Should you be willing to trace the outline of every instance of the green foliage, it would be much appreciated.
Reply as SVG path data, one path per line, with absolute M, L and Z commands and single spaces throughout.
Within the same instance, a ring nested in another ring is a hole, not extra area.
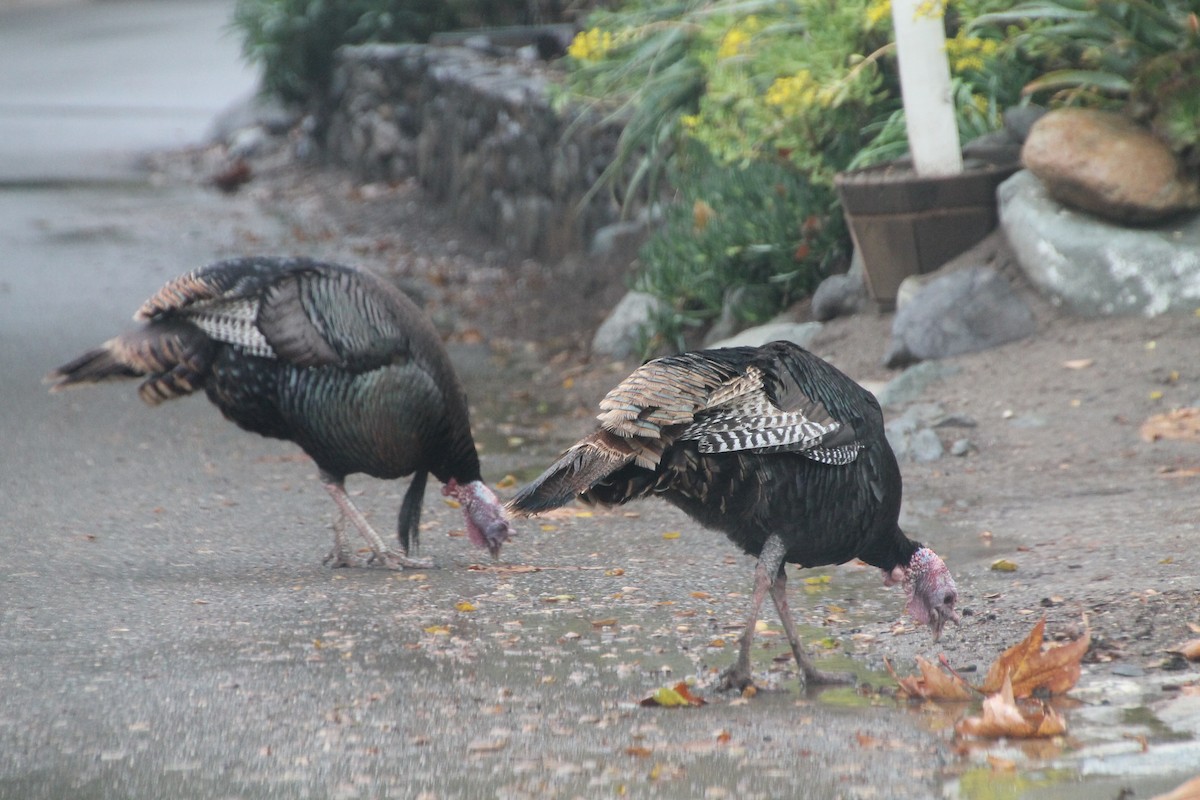
M 647 353 L 665 348 L 685 349 L 689 337 L 718 318 L 727 305 L 737 321 L 754 324 L 765 321 L 780 309 L 810 293 L 822 278 L 846 263 L 846 231 L 831 188 L 812 182 L 785 164 L 756 161 L 734 166 L 718 163 L 701 146 L 688 146 L 672 167 L 671 182 L 680 188 L 680 200 L 668 208 L 662 230 L 646 244 L 640 254 L 642 269 L 634 287 L 660 298 L 671 310 L 658 316 L 646 340 Z
M 425 41 L 432 33 L 467 25 L 501 24 L 520 21 L 529 3 L 523 0 L 237 0 L 231 26 L 241 34 L 243 58 L 262 65 L 265 89 L 288 102 L 307 104 L 319 101 L 325 95 L 332 72 L 335 51 L 339 46 L 378 42 Z
M 242 54 L 248 61 L 262 64 L 264 88 L 289 102 L 307 103 L 323 95 L 331 75 L 335 50 L 342 45 L 381 41 L 408 41 L 425 39 L 433 31 L 454 25 L 456 16 L 448 6 L 438 0 L 417 0 L 413 2 L 397 2 L 393 0 L 237 0 L 232 24 L 243 36 Z
M 716 318 L 728 296 L 737 295 L 735 314 L 743 322 L 757 322 L 803 296 L 850 247 L 831 187 L 836 172 L 904 155 L 907 144 L 887 0 L 692 0 L 670 3 L 628 0 L 617 10 L 593 14 L 568 53 L 568 87 L 572 96 L 627 121 L 616 158 L 602 178 L 626 197 L 655 197 L 656 177 L 677 160 L 671 175 L 680 197 L 664 228 L 644 249 L 637 285 L 671 303 L 672 311 L 658 319 L 654 343 L 681 346 L 691 333 Z M 1003 29 L 967 30 L 970 19 L 1006 6 L 1009 0 L 954 0 L 947 12 L 948 44 L 961 137 L 965 142 L 1000 126 L 1002 110 L 1020 101 L 1020 88 L 1034 75 L 1007 45 Z M 712 222 L 698 231 L 692 219 L 697 200 L 717 210 Z M 822 220 L 812 234 L 798 228 L 807 219 Z M 796 261 L 802 244 L 812 250 Z M 702 150 L 712 157 L 698 160 L 694 154 Z
M 1200 170 L 1200 127 L 1196 123 L 1200 107 L 1200 8 L 1194 0 L 1031 0 L 1006 11 L 985 15 L 974 22 L 979 29 L 1006 28 L 1019 55 L 1037 68 L 1039 76 L 1025 87 L 1025 93 L 1054 106 L 1074 104 L 1122 109 L 1163 137 L 1191 168 Z

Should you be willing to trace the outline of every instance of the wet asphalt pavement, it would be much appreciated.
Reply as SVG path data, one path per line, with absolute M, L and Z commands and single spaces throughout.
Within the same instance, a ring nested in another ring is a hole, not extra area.
M 0 499 L 0 798 L 826 798 L 931 798 L 964 772 L 943 719 L 866 691 L 800 692 L 777 620 L 769 611 L 755 651 L 755 676 L 767 690 L 747 700 L 714 691 L 716 674 L 732 662 L 754 567 L 727 542 L 662 504 L 646 503 L 613 513 L 569 511 L 525 523 L 497 565 L 466 544 L 459 512 L 445 505 L 435 485 L 427 491 L 422 550 L 439 568 L 416 573 L 324 568 L 334 510 L 307 459 L 294 446 L 241 433 L 200 397 L 147 409 L 130 383 L 49 395 L 39 380 L 50 369 L 125 328 L 139 303 L 171 276 L 219 258 L 251 252 L 310 252 L 290 225 L 242 194 L 230 199 L 201 188 L 159 181 L 138 167 L 139 152 L 197 142 L 219 110 L 251 89 L 254 77 L 236 60 L 236 41 L 222 33 L 232 2 L 114 0 L 101 3 L 48 3 L 0 12 Z M 793 612 L 828 669 L 856 668 L 868 685 L 888 682 L 865 668 L 887 652 L 937 654 L 925 631 L 891 628 L 901 618 L 902 596 L 882 587 L 876 570 L 841 567 L 793 574 Z M 513 416 L 513 376 L 529 366 L 498 361 L 481 345 L 451 351 L 470 391 L 476 422 Z M 536 424 L 513 438 L 484 423 L 484 476 L 529 475 L 567 443 L 540 439 Z M 356 477 L 348 485 L 380 532 L 391 532 L 405 485 Z M 659 687 L 692 678 L 709 705 L 687 709 L 646 709 L 637 702 Z M 939 549 L 956 572 L 978 553 L 940 532 Z M 994 797 L 987 766 L 962 776 L 963 796 Z M 1066 797 L 1060 778 L 1023 784 L 1031 796 Z
M 755 667 L 777 689 L 747 701 L 705 690 L 710 706 L 685 710 L 645 709 L 636 702 L 656 688 L 691 676 L 707 682 L 734 658 L 734 625 L 744 616 L 752 564 L 669 508 L 645 508 L 626 515 L 565 516 L 526 524 L 498 566 L 487 563 L 461 538 L 461 517 L 429 489 L 423 549 L 440 567 L 420 574 L 322 567 L 335 510 L 296 447 L 240 433 L 200 397 L 147 409 L 126 384 L 49 396 L 39 381 L 48 370 L 124 328 L 140 301 L 178 272 L 249 249 L 295 251 L 286 225 L 243 198 L 227 199 L 199 188 L 157 185 L 136 167 L 139 150 L 197 142 L 215 112 L 247 91 L 254 81 L 236 60 L 236 42 L 220 33 L 232 3 L 123 1 L 0 10 L 0 497 L 0 798 L 314 797 L 925 797 L 937 795 L 947 745 L 887 704 L 878 709 L 849 690 L 813 698 L 797 692 L 774 619 Z M 349 482 L 379 529 L 390 531 L 404 486 L 359 478 Z M 485 456 L 488 478 L 544 461 L 558 445 L 531 443 Z M 896 614 L 901 601 L 861 570 L 843 573 L 880 615 Z M 501 369 L 476 352 L 458 354 L 473 395 L 490 393 Z

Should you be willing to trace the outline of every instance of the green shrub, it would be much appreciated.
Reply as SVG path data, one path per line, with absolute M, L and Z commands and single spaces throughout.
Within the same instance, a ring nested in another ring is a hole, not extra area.
M 634 286 L 664 301 L 671 309 L 654 320 L 654 330 L 646 331 L 645 354 L 666 349 L 682 350 L 696 342 L 692 340 L 727 309 L 738 323 L 762 323 L 789 304 L 808 295 L 822 278 L 845 265 L 846 257 L 846 231 L 831 188 L 810 181 L 786 163 L 757 161 L 738 166 L 723 165 L 699 146 L 692 145 L 674 161 L 670 178 L 680 189 L 680 198 L 668 208 L 662 229 L 644 246 L 639 256 L 641 269 Z
M 339 46 L 378 42 L 419 42 L 427 40 L 432 33 L 464 26 L 497 25 L 523 22 L 530 11 L 530 0 L 237 0 L 231 27 L 241 34 L 243 58 L 262 66 L 264 89 L 289 102 L 312 106 L 323 98 L 331 77 L 335 52 Z
M 1195 0 L 1032 0 L 974 21 L 979 30 L 1005 28 L 1019 57 L 1036 68 L 1038 77 L 1027 84 L 1025 93 L 1049 105 L 1082 105 L 1122 110 L 1160 135 L 1192 170 L 1200 171 L 1200 26 L 1200 7 Z

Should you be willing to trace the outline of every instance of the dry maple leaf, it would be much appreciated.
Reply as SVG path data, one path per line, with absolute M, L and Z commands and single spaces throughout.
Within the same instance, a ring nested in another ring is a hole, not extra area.
M 1186 407 L 1151 416 L 1142 425 L 1140 429 L 1141 438 L 1146 441 L 1151 442 L 1161 439 L 1187 439 L 1200 442 L 1200 408 L 1192 407 Z
M 920 677 L 914 675 L 902 678 L 897 675 L 888 659 L 884 659 L 885 666 L 903 693 L 909 696 L 923 699 L 957 701 L 969 701 L 975 699 L 975 693 L 970 686 L 957 675 L 939 669 L 937 665 L 917 655 L 915 660 L 921 673 Z
M 1012 689 L 1015 697 L 1028 697 L 1040 688 L 1051 694 L 1063 694 L 1075 686 L 1081 674 L 1081 661 L 1090 644 L 1090 630 L 1086 628 L 1083 636 L 1069 643 L 1042 651 L 1045 622 L 1044 616 L 1034 627 L 1026 639 L 1003 652 L 990 668 L 983 685 L 978 689 L 985 694 L 993 694 L 1000 690 L 1007 679 L 1011 679 Z
M 1011 680 L 1006 676 L 1001 691 L 984 699 L 981 717 L 969 717 L 959 721 L 955 727 L 958 734 L 986 738 L 1047 738 L 1066 733 L 1065 719 L 1052 708 L 1043 703 L 1038 703 L 1039 708 L 1025 713 L 1015 702 Z

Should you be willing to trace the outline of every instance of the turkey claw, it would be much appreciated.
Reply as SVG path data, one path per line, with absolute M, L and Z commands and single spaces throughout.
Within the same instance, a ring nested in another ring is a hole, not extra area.
M 413 558 L 403 553 L 387 550 L 382 553 L 374 554 L 366 560 L 368 564 L 380 564 L 386 568 L 395 570 L 412 569 L 428 569 L 435 568 L 435 562 L 431 559 Z
M 323 565 L 327 566 L 334 569 L 341 568 L 359 568 L 367 565 L 363 560 L 354 558 L 336 549 L 329 552 L 322 561 Z
M 718 686 L 718 691 L 726 691 L 733 690 L 740 693 L 744 692 L 751 687 L 755 687 L 752 677 L 748 671 L 739 669 L 735 666 L 726 670 L 721 674 Z

